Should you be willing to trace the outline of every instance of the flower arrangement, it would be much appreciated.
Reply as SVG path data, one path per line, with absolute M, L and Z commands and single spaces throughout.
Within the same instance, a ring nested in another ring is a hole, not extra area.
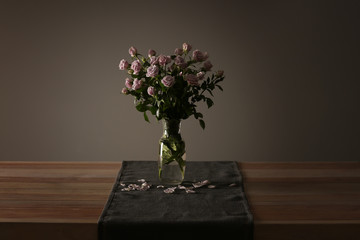
M 213 66 L 208 59 L 208 53 L 195 50 L 191 53 L 192 45 L 184 43 L 182 48 L 176 48 L 173 55 L 169 56 L 161 54 L 157 55 L 155 51 L 150 49 L 147 57 L 140 54 L 135 47 L 130 47 L 129 52 L 132 59 L 131 63 L 124 59 L 120 61 L 119 70 L 126 70 L 129 76 L 125 81 L 125 88 L 122 89 L 122 94 L 131 95 L 135 97 L 135 104 L 138 111 L 143 112 L 144 119 L 149 122 L 147 110 L 159 120 L 163 119 L 167 120 L 174 119 L 179 120 L 188 118 L 193 115 L 199 122 L 201 127 L 205 129 L 205 123 L 203 119 L 203 114 L 197 111 L 197 103 L 202 101 L 206 103 L 209 109 L 214 103 L 211 97 L 213 97 L 213 91 L 217 88 L 223 91 L 220 82 L 224 80 L 224 71 L 220 70 L 214 73 L 210 72 Z

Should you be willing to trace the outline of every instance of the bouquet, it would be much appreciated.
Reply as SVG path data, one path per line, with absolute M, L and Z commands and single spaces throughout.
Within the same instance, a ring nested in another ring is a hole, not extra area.
M 174 119 L 179 120 L 188 118 L 193 115 L 199 122 L 201 127 L 205 129 L 205 123 L 203 119 L 203 114 L 197 111 L 197 104 L 204 101 L 209 109 L 214 103 L 212 98 L 214 97 L 213 91 L 217 88 L 222 91 L 224 91 L 220 84 L 224 79 L 224 71 L 220 70 L 215 73 L 211 71 L 213 66 L 208 59 L 209 57 L 208 53 L 197 50 L 190 52 L 192 48 L 191 44 L 184 43 L 182 48 L 176 48 L 173 55 L 157 55 L 155 51 L 150 49 L 147 56 L 140 55 L 135 47 L 130 47 L 129 52 L 132 59 L 131 63 L 124 59 L 120 61 L 119 70 L 126 70 L 129 76 L 125 81 L 125 88 L 122 89 L 122 93 L 126 95 L 131 95 L 135 97 L 135 105 L 137 110 L 143 113 L 144 119 L 149 122 L 147 112 L 149 112 L 159 120 L 163 119 L 167 120 Z

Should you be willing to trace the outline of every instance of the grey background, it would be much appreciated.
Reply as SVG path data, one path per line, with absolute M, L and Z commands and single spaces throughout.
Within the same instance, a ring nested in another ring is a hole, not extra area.
M 208 160 L 267 161 L 351 161 L 360 160 L 359 67 L 359 35 L 360 1 L 219 1 L 0 1 L 0 71 L 0 160 L 13 161 L 108 161 L 157 159 L 158 143 L 162 130 L 161 124 L 151 117 L 152 124 L 146 123 L 134 107 L 132 97 L 120 95 L 126 74 L 118 70 L 118 63 L 123 58 L 128 58 L 128 48 L 135 45 L 142 54 L 152 47 L 159 53 L 172 54 L 175 48 L 188 41 L 195 48 L 208 52 L 215 69 L 223 69 L 225 73 L 224 92 L 216 92 L 214 107 L 209 110 L 202 106 L 207 126 L 204 132 L 193 118 L 182 122 L 182 133 L 187 145 L 187 157 L 189 161 Z

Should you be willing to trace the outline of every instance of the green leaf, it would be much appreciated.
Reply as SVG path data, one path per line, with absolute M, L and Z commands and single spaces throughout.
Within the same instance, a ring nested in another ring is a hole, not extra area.
M 147 106 L 143 104 L 139 103 L 140 104 L 136 105 L 136 109 L 141 112 L 145 112 L 147 110 Z
M 223 90 L 223 89 L 220 85 L 216 85 L 216 87 L 218 87 L 222 92 Z
M 209 98 L 207 98 L 206 101 L 208 108 L 209 108 L 214 105 L 213 101 Z
M 205 90 L 206 88 L 206 82 L 204 81 L 201 85 L 201 89 Z
M 181 158 L 177 159 L 177 161 L 181 170 L 182 174 L 184 171 L 184 169 L 186 164 L 184 160 L 180 157 Z
M 205 128 L 205 122 L 201 119 L 199 121 L 200 125 L 204 131 Z
M 143 67 L 144 67 L 151 66 L 149 65 L 151 64 L 146 61 L 143 62 Z
M 156 115 L 157 120 L 161 120 L 162 118 L 162 116 L 160 114 L 160 109 L 157 109 L 156 113 L 155 117 Z
M 153 107 L 149 107 L 151 108 L 149 109 L 152 114 L 152 115 L 156 115 L 157 109 L 157 107 L 155 106 L 151 106 Z
M 216 84 L 224 80 L 224 76 L 222 77 L 221 77 L 213 82 Z
M 194 115 L 195 119 L 202 118 L 203 118 L 203 114 L 199 113 L 200 112 L 195 112 Z
M 150 123 L 149 119 L 146 113 L 146 110 L 144 113 L 144 117 L 145 121 Z

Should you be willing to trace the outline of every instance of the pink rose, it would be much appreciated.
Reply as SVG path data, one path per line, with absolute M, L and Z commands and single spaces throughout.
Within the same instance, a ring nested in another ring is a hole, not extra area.
M 199 86 L 199 82 L 198 84 L 199 79 L 194 75 L 193 74 L 190 74 L 186 75 L 185 79 L 188 83 L 190 85 L 195 86 Z
M 176 48 L 174 52 L 176 56 L 177 55 L 182 55 L 183 53 L 183 49 L 179 48 Z
M 167 70 L 171 72 L 175 69 L 175 65 L 173 64 L 171 65 L 166 69 L 169 69 Z
M 155 50 L 151 49 L 149 49 L 148 52 L 148 56 L 149 58 L 155 55 L 156 54 Z
M 171 61 L 171 57 L 169 56 L 167 56 L 166 63 L 170 63 Z
M 128 68 L 129 64 L 125 59 L 123 59 L 120 61 L 119 68 L 120 70 L 124 70 Z
M 132 57 L 136 56 L 137 52 L 137 49 L 135 47 L 131 46 L 129 49 L 129 53 L 131 57 Z
M 124 94 L 128 94 L 129 92 L 127 88 L 123 88 L 121 92 Z
M 138 60 L 134 60 L 136 61 L 133 61 L 131 65 L 131 69 L 134 71 L 133 74 L 137 75 L 140 71 L 142 67 L 140 61 Z
M 154 96 L 155 88 L 151 86 L 149 86 L 147 90 L 147 92 L 150 96 Z
M 197 75 L 196 75 L 199 80 L 203 80 L 203 79 L 205 75 L 205 73 L 203 72 L 198 72 Z
M 161 81 L 165 87 L 170 87 L 174 85 L 175 81 L 174 77 L 168 75 L 164 77 Z
M 217 77 L 222 77 L 224 73 L 224 71 L 222 70 L 218 70 L 216 74 Z
M 204 55 L 201 51 L 197 50 L 194 50 L 192 55 L 192 59 L 197 62 L 200 62 L 204 60 Z
M 207 52 L 204 52 L 203 60 L 205 60 L 203 61 L 207 60 L 209 56 Z
M 189 52 L 192 48 L 192 46 L 191 45 L 187 43 L 183 43 L 183 48 L 184 52 Z
M 146 75 L 146 77 L 155 77 L 159 72 L 159 67 L 155 65 L 150 65 L 152 66 L 148 67 Z
M 142 81 L 137 79 L 138 78 L 134 79 L 134 81 L 132 87 L 133 90 L 137 90 L 141 87 L 142 83 Z
M 132 84 L 133 80 L 128 78 L 126 78 L 125 82 L 125 86 L 129 89 L 131 89 L 132 88 Z
M 205 61 L 207 62 L 204 62 L 203 68 L 207 71 L 211 70 L 211 69 L 213 66 L 210 61 Z
M 156 56 L 152 56 L 151 58 L 150 56 L 150 64 L 153 65 L 160 63 L 158 62 L 158 58 Z
M 175 64 L 181 67 L 181 68 L 185 68 L 187 65 L 187 64 L 184 59 L 183 57 L 179 56 L 177 56 L 174 60 Z
M 171 58 L 167 56 L 163 55 L 160 55 L 158 58 L 159 64 L 163 66 L 167 65 L 166 64 L 171 62 Z

